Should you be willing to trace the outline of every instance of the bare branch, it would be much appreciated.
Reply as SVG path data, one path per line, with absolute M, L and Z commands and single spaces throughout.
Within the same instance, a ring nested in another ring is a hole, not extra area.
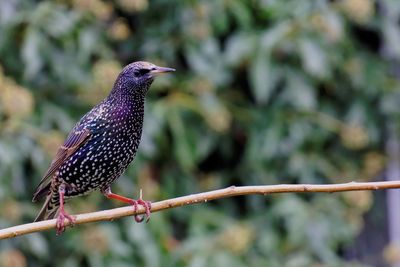
M 323 192 L 328 193 L 348 191 L 371 190 L 394 189 L 400 189 L 400 181 L 387 181 L 385 182 L 354 182 L 338 184 L 324 184 L 320 185 L 314 184 L 303 184 L 289 185 L 285 184 L 277 185 L 251 186 L 244 186 L 238 187 L 232 186 L 227 188 L 201 193 L 193 194 L 186 196 L 160 201 L 152 204 L 152 213 L 159 211 L 176 207 L 206 202 L 217 199 L 242 195 L 247 195 L 258 194 L 265 195 L 275 193 L 316 192 Z M 114 220 L 122 217 L 134 215 L 134 209 L 130 206 L 77 215 L 76 218 L 76 225 L 93 222 Z M 47 230 L 56 227 L 56 219 L 20 225 L 0 230 L 0 239 L 11 238 L 26 234 Z M 139 206 L 137 214 L 142 214 L 145 212 L 143 207 Z M 69 221 L 67 219 L 64 224 L 69 225 Z

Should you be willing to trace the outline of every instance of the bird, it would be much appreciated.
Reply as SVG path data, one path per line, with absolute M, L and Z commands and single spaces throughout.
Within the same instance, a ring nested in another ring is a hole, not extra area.
M 133 205 L 136 212 L 139 204 L 145 208 L 145 217 L 149 220 L 151 209 L 151 202 L 143 200 L 141 196 L 136 200 L 112 193 L 111 186 L 122 174 L 135 157 L 141 140 L 144 117 L 144 107 L 146 94 L 155 78 L 160 74 L 176 71 L 172 68 L 162 67 L 144 61 L 138 61 L 125 66 L 117 77 L 113 87 L 107 97 L 95 106 L 78 121 L 69 134 L 63 144 L 59 147 L 53 160 L 37 187 L 33 196 L 32 202 L 45 198 L 45 202 L 35 220 L 38 221 L 56 218 L 56 230 L 58 235 L 65 231 L 65 219 L 73 226 L 75 218 L 67 213 L 64 208 L 65 200 L 69 198 L 85 195 L 93 191 L 98 190 L 108 198 L 118 200 Z M 140 223 L 145 218 L 135 215 L 135 220 Z

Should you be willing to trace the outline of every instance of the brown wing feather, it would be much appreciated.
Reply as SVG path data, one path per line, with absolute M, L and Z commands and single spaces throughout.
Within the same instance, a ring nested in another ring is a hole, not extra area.
M 61 165 L 79 148 L 88 140 L 91 134 L 90 130 L 85 129 L 78 131 L 74 131 L 69 135 L 64 143 L 58 150 L 56 155 L 49 168 L 43 177 L 41 181 L 37 187 L 34 194 L 33 201 L 36 201 L 48 193 L 50 186 L 52 178 Z

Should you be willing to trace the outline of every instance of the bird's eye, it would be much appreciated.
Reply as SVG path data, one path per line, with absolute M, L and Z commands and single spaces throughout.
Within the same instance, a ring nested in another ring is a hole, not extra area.
M 150 70 L 148 69 L 139 69 L 134 72 L 135 76 L 142 76 L 150 72 Z

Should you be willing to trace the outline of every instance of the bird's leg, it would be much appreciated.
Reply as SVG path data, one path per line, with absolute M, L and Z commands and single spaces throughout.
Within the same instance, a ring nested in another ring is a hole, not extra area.
M 59 212 L 57 218 L 56 227 L 57 235 L 59 235 L 63 232 L 65 231 L 65 219 L 67 219 L 72 227 L 75 222 L 75 221 L 74 217 L 70 215 L 65 211 L 64 206 L 64 198 L 65 194 L 66 186 L 63 182 L 59 187 L 58 191 L 59 195 L 59 207 L 60 205 Z
M 111 199 L 115 199 L 133 205 L 135 213 L 137 212 L 138 206 L 139 205 L 143 206 L 145 210 L 146 223 L 147 222 L 148 222 L 150 218 L 151 208 L 151 202 L 149 201 L 145 201 L 142 199 L 142 195 L 140 195 L 140 198 L 136 200 L 132 199 L 116 194 L 112 193 L 110 187 L 107 188 L 101 191 L 107 198 Z M 144 217 L 140 216 L 136 213 L 134 216 L 135 221 L 139 223 L 143 221 Z

